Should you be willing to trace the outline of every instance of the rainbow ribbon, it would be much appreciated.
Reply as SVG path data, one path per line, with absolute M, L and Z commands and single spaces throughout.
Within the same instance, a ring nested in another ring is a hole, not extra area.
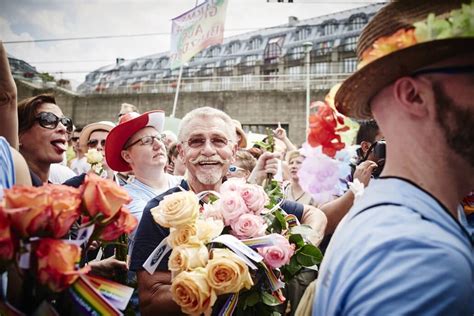
M 233 313 L 237 305 L 238 301 L 238 293 L 237 293 L 230 295 L 225 304 L 219 312 L 218 316 L 231 316 Z
M 284 287 L 285 285 L 280 279 L 276 277 L 276 276 L 272 270 L 268 268 L 266 264 L 262 262 L 262 266 L 266 276 L 269 282 L 271 288 L 273 292 L 274 292 Z
M 83 312 L 89 315 L 93 315 L 122 316 L 123 314 L 118 310 L 103 297 L 84 276 L 81 275 L 73 285 L 69 288 L 69 292 L 74 302 L 79 309 Z
M 272 246 L 274 245 L 274 241 L 271 237 L 267 236 L 262 236 L 264 237 L 258 237 L 250 239 L 241 240 L 242 243 L 253 249 L 267 247 Z
M 288 224 L 289 228 L 291 228 L 300 225 L 300 224 L 297 218 L 294 214 L 290 214 L 285 217 L 285 220 Z

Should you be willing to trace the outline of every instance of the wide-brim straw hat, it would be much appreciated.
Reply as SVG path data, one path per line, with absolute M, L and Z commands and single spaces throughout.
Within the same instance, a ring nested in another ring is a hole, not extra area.
M 80 148 L 81 148 L 87 152 L 88 146 L 88 142 L 91 134 L 95 131 L 102 130 L 110 132 L 115 126 L 116 125 L 112 122 L 108 121 L 99 121 L 101 122 L 97 122 L 86 125 L 82 130 L 80 134 L 79 141 Z
M 421 42 L 408 47 L 397 50 L 372 61 L 358 70 L 344 81 L 335 96 L 335 103 L 338 111 L 347 116 L 359 119 L 368 119 L 372 118 L 370 106 L 370 100 L 382 89 L 400 77 L 411 75 L 417 70 L 447 58 L 474 51 L 474 37 L 457 37 Z M 370 49 L 376 40 L 389 36 L 400 30 L 414 28 L 413 24 L 425 20 L 431 12 L 439 17 L 449 14 L 452 10 L 460 9 L 463 3 L 470 3 L 470 1 L 462 0 L 394 0 L 381 9 L 366 26 L 360 36 L 357 47 L 357 52 L 359 63 L 365 51 Z
M 128 140 L 136 133 L 140 130 L 146 127 L 154 127 L 160 134 L 163 130 L 165 119 L 165 113 L 160 110 L 147 112 L 141 115 L 135 112 L 128 113 L 121 117 L 118 125 L 111 130 L 107 137 L 105 147 L 105 155 L 108 166 L 114 171 L 123 172 L 130 171 L 132 168 L 122 157 L 121 153 Z

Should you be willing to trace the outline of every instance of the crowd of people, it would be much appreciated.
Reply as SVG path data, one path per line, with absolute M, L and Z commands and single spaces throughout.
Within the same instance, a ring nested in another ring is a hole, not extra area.
M 165 113 L 159 109 L 140 114 L 136 106 L 124 102 L 117 117 L 79 127 L 63 114 L 53 95 L 42 94 L 17 102 L 17 94 L 4 47 L 0 44 L 0 152 L 1 157 L 0 190 L 14 185 L 41 186 L 47 182 L 79 187 L 87 174 L 93 171 L 87 157 L 92 150 L 104 156 L 100 176 L 114 181 L 128 192 L 132 200 L 127 206 L 140 223 L 129 237 L 129 262 L 118 261 L 113 256 L 113 250 L 104 252 L 102 259 L 91 262 L 92 272 L 106 277 L 118 269 L 130 271 L 128 277 L 137 281 L 137 291 L 132 298 L 136 314 L 179 315 L 181 310 L 171 297 L 171 273 L 168 268 L 168 254 L 151 276 L 143 267 L 150 254 L 169 234 L 169 229 L 156 224 L 150 211 L 168 195 L 182 190 L 219 192 L 222 183 L 231 178 L 240 178 L 246 182 L 262 185 L 269 174 L 279 181 L 284 197 L 281 208 L 312 228 L 311 241 L 326 253 L 319 271 L 305 270 L 285 289 L 289 301 L 287 312 L 292 315 L 380 315 L 385 314 L 474 315 L 474 212 L 468 212 L 460 202 L 474 189 L 474 142 L 472 129 L 474 125 L 473 86 L 474 39 L 472 34 L 430 39 L 377 55 L 377 41 L 392 35 L 396 31 L 424 19 L 429 13 L 442 14 L 460 7 L 465 1 L 392 1 L 379 11 L 362 33 L 359 44 L 359 59 L 366 63 L 342 84 L 337 93 L 335 102 L 339 112 L 362 121 L 354 142 L 358 149 L 346 181 L 351 182 L 357 179 L 365 188 L 364 194 L 354 202 L 355 192 L 349 188 L 328 202 L 319 205 L 301 186 L 298 172 L 305 157 L 280 126 L 272 131 L 276 146 L 273 152 L 249 143 L 240 123 L 225 113 L 210 106 L 197 107 L 183 117 L 177 134 L 164 130 Z M 4 274 L 1 297 L 19 305 L 23 302 L 6 291 L 8 279 Z

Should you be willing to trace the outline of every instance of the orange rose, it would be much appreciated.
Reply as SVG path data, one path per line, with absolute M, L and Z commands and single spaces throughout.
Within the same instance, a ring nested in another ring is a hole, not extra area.
M 4 208 L 0 207 L 0 261 L 8 261 L 13 259 L 15 251 L 16 246 L 11 234 L 10 227 L 10 221 L 6 213 L 4 213 L 3 209 Z
M 45 185 L 45 189 L 51 199 L 51 213 L 52 217 L 48 224 L 49 228 L 54 238 L 60 238 L 67 234 L 72 224 L 79 218 L 80 214 L 79 207 L 81 203 L 80 192 L 78 189 L 63 185 Z
M 130 203 L 130 198 L 127 192 L 113 181 L 106 179 L 104 179 L 94 174 L 88 174 L 83 185 L 83 201 L 89 215 L 93 217 L 99 214 L 104 214 L 104 222 L 115 216 L 119 211 L 122 205 Z
M 47 192 L 44 188 L 40 187 L 15 186 L 12 188 L 4 191 L 5 210 L 10 216 L 12 227 L 17 232 L 20 237 L 29 237 L 44 229 L 47 225 L 51 214 L 50 199 Z M 15 210 L 7 210 L 9 209 L 17 209 Z
M 122 207 L 119 212 L 112 220 L 107 226 L 105 226 L 100 235 L 100 239 L 107 241 L 111 241 L 116 239 L 124 233 L 128 234 L 132 232 L 138 224 L 138 220 L 134 216 L 130 214 L 129 210 L 124 207 Z
M 79 275 L 89 272 L 90 268 L 89 265 L 79 270 L 75 269 L 76 264 L 80 259 L 81 251 L 80 247 L 61 240 L 46 238 L 39 240 L 36 245 L 35 254 L 37 258 L 37 273 L 39 282 L 55 292 L 59 292 L 67 288 L 76 281 Z

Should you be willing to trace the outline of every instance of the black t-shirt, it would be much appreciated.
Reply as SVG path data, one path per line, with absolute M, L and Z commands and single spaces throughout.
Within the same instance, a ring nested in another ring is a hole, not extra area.
M 144 210 L 135 237 L 135 241 L 131 257 L 131 263 L 129 269 L 135 271 L 143 269 L 142 266 L 156 247 L 158 246 L 161 241 L 169 235 L 169 229 L 161 226 L 155 222 L 151 213 L 151 209 L 156 208 L 163 199 L 166 196 L 173 193 L 180 192 L 182 187 L 185 190 L 189 190 L 189 186 L 184 179 L 180 184 L 181 188 L 177 187 L 172 188 L 149 201 Z M 303 213 L 304 207 L 302 204 L 287 200 L 283 200 L 280 206 L 286 213 L 293 214 L 301 221 Z M 168 253 L 159 264 L 157 270 L 168 271 L 168 261 L 170 253 Z

